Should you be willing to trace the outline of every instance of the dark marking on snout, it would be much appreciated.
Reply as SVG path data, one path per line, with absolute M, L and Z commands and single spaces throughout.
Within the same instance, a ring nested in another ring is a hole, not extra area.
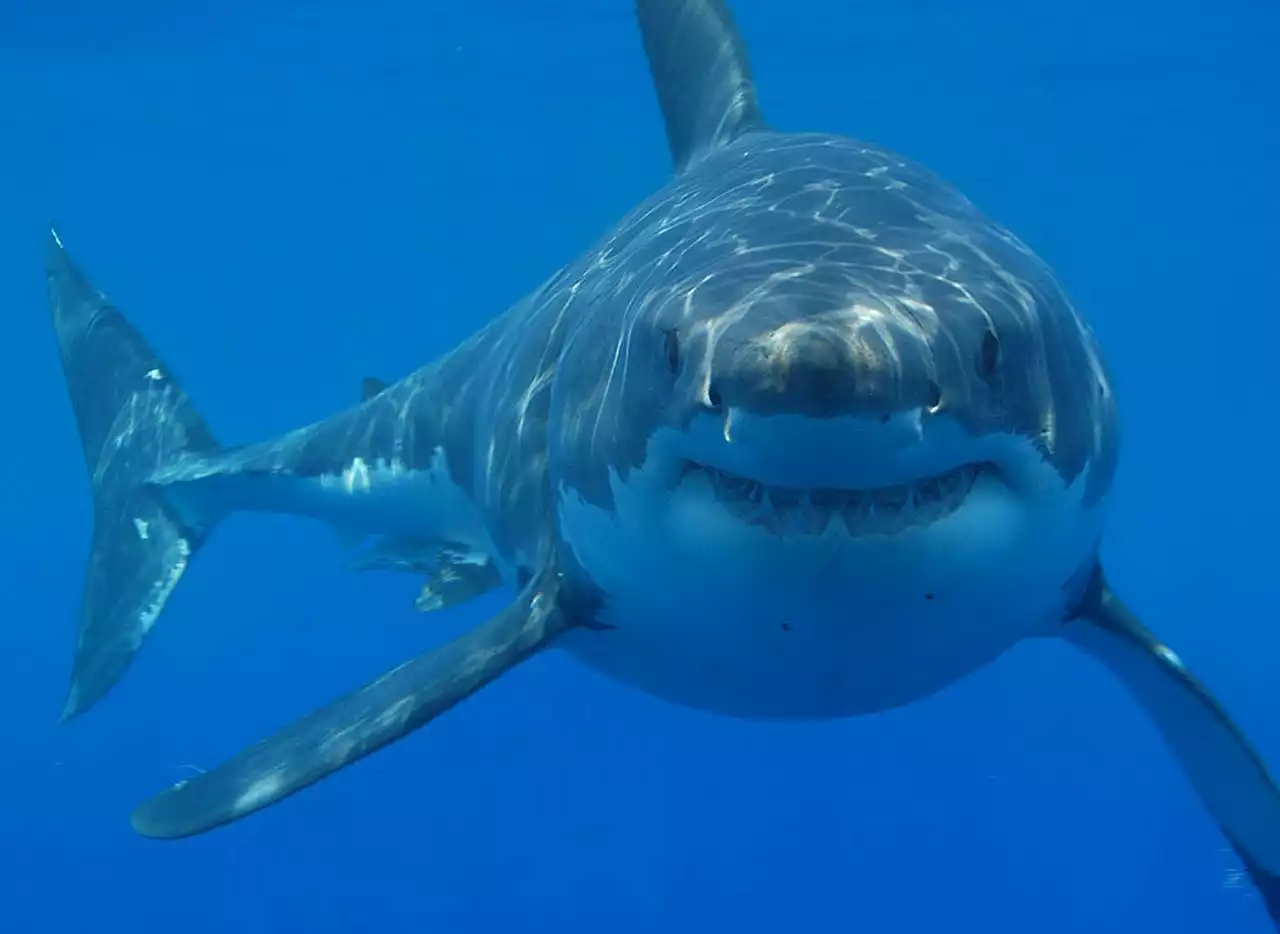
M 896 412 L 914 408 L 938 409 L 942 401 L 942 391 L 930 375 L 931 366 L 925 346 L 912 340 L 890 344 L 879 340 L 853 339 L 836 328 L 790 324 L 717 353 L 707 395 L 713 407 L 741 408 L 760 415 L 791 414 L 813 417 L 835 417 L 849 415 L 876 415 L 885 418 Z

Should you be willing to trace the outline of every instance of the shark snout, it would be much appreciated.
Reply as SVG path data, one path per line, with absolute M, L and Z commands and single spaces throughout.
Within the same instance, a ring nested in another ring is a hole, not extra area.
M 791 414 L 817 418 L 851 415 L 889 415 L 907 410 L 936 408 L 941 400 L 941 390 L 932 377 L 928 349 L 918 341 L 898 340 L 882 332 L 867 336 L 854 336 L 832 327 L 792 323 L 729 348 L 719 356 L 707 385 L 706 404 L 713 408 L 736 409 L 760 415 Z

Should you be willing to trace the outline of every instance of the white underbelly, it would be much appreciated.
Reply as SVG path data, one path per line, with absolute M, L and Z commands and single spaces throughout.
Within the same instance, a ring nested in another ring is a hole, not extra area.
M 737 716 L 765 718 L 831 718 L 888 709 L 931 694 L 989 662 L 1023 638 L 1041 633 L 1062 618 L 1064 584 L 1097 541 L 1097 521 L 1060 502 L 1031 509 L 1022 501 L 979 486 L 962 509 L 941 521 L 898 534 L 854 537 L 833 528 L 823 537 L 779 537 L 729 520 L 716 505 L 691 498 L 665 513 L 645 515 L 622 488 L 615 514 L 582 502 L 569 492 L 561 503 L 561 522 L 580 562 L 607 596 L 603 621 L 615 629 L 572 633 L 563 644 L 591 667 L 671 702 Z

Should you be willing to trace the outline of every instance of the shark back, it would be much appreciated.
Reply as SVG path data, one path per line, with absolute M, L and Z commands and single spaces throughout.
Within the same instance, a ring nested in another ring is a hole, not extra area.
M 267 441 L 175 461 L 152 475 L 151 481 L 182 513 L 197 515 L 239 510 L 293 513 L 327 521 L 349 539 L 380 536 L 384 548 L 402 538 L 418 548 L 440 546 L 488 558 L 506 583 L 516 585 L 542 562 L 552 538 L 545 455 L 548 395 L 569 321 L 558 309 L 564 298 L 553 279 L 449 353 L 396 382 L 365 379 L 359 403 L 332 416 Z

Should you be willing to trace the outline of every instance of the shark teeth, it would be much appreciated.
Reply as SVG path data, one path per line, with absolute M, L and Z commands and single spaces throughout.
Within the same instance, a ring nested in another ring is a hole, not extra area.
M 995 469 L 991 464 L 967 464 L 944 474 L 890 487 L 863 489 L 799 488 L 772 486 L 689 461 L 684 468 L 681 481 L 693 476 L 705 477 L 717 499 L 739 519 L 777 534 L 816 536 L 826 534 L 841 525 L 851 535 L 892 534 L 913 526 L 935 522 L 958 509 L 983 473 Z

